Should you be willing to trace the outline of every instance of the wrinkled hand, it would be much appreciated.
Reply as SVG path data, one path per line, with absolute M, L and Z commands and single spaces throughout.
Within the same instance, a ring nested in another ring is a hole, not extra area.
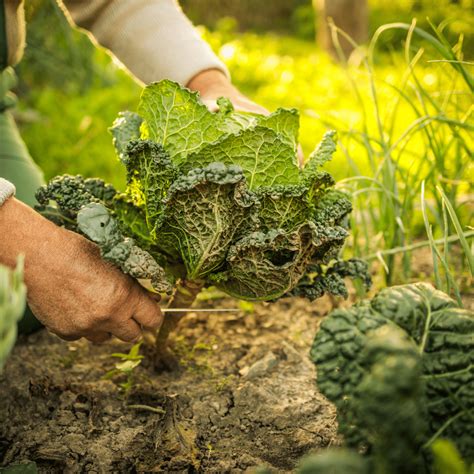
M 214 112 L 218 110 L 217 99 L 221 97 L 226 97 L 231 101 L 236 111 L 256 113 L 266 115 L 271 114 L 267 109 L 252 101 L 241 93 L 220 70 L 215 69 L 211 69 L 201 72 L 193 77 L 187 85 L 188 88 L 200 92 L 201 99 L 208 108 L 210 110 Z M 304 162 L 304 154 L 300 145 L 297 151 L 299 164 L 302 166 Z
M 231 101 L 237 111 L 257 113 L 267 115 L 270 113 L 268 110 L 252 101 L 245 96 L 233 86 L 229 79 L 219 70 L 215 69 L 211 69 L 202 72 L 193 77 L 187 85 L 191 90 L 199 91 L 202 100 L 211 111 L 217 111 L 218 107 L 216 102 L 219 97 L 226 97 Z
M 73 340 L 84 337 L 95 343 L 103 342 L 113 335 L 125 341 L 133 342 L 142 336 L 142 328 L 156 329 L 161 325 L 162 315 L 158 305 L 136 281 L 125 275 L 119 270 L 101 259 L 97 246 L 79 235 L 58 227 L 15 199 L 9 199 L 0 209 L 0 231 L 5 237 L 0 250 L 0 261 L 11 266 L 19 252 L 25 254 L 25 282 L 27 286 L 28 302 L 34 314 L 50 331 L 67 340 Z

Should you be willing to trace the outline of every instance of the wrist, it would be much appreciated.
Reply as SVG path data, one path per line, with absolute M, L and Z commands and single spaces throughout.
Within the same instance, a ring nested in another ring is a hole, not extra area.
M 8 199 L 14 195 L 16 190 L 14 185 L 12 183 L 1 177 L 0 178 L 0 206 L 2 206 L 5 202 Z
M 226 75 L 220 69 L 208 69 L 197 74 L 190 80 L 186 86 L 190 89 L 199 92 L 203 98 L 217 98 L 221 96 L 230 97 L 241 95 L 238 91 L 232 84 Z
M 0 232 L 3 236 L 0 248 L 0 263 L 13 267 L 19 254 L 23 254 L 25 258 L 25 280 L 28 285 L 31 273 L 56 271 L 49 266 L 55 259 L 55 254 L 67 251 L 64 247 L 64 239 L 60 237 L 65 230 L 58 227 L 21 202 L 14 198 L 9 198 L 0 209 Z

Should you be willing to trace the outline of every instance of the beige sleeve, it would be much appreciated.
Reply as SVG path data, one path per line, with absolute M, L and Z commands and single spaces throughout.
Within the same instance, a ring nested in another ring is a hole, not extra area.
M 215 68 L 229 74 L 224 64 L 218 59 L 209 46 L 199 35 L 189 20 L 182 11 L 176 0 L 62 0 L 62 6 L 72 22 L 89 31 L 97 42 L 108 49 L 140 80 L 145 84 L 167 78 L 186 86 L 192 77 L 203 70 Z

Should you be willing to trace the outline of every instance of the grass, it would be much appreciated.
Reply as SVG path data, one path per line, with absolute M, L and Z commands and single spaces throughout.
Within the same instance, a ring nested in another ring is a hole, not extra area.
M 361 51 L 361 63 L 367 75 L 371 101 L 364 100 L 360 82 L 353 79 L 351 69 L 340 54 L 362 114 L 361 124 L 355 129 L 344 129 L 344 124 L 335 124 L 344 132 L 343 151 L 355 175 L 341 181 L 340 185 L 349 187 L 356 198 L 356 212 L 353 219 L 354 238 L 353 251 L 362 257 L 373 251 L 374 235 L 376 245 L 386 249 L 402 248 L 408 249 L 417 236 L 417 214 L 420 191 L 424 182 L 434 203 L 434 214 L 441 230 L 441 218 L 448 204 L 451 216 L 456 214 L 454 208 L 459 206 L 458 197 L 469 192 L 468 171 L 472 166 L 472 144 L 470 135 L 473 130 L 472 117 L 472 79 L 462 58 L 460 43 L 454 47 L 448 45 L 440 28 L 433 28 L 434 36 L 417 28 L 414 22 L 410 25 L 396 23 L 383 26 L 376 31 L 367 50 Z M 403 29 L 407 31 L 404 53 L 405 66 L 396 82 L 378 81 L 375 64 L 377 43 L 382 35 L 392 29 Z M 416 68 L 430 46 L 447 62 L 437 81 L 441 87 L 437 90 L 429 89 L 419 78 L 420 68 Z M 378 254 L 382 260 L 387 284 L 410 278 L 412 271 L 410 253 L 406 249 L 402 254 L 402 277 L 397 275 L 395 252 Z M 369 172 L 364 173 L 354 158 L 354 150 L 359 149 L 366 157 Z M 467 248 L 465 230 L 458 219 L 452 221 L 465 252 Z M 392 91 L 393 98 L 388 107 L 381 99 L 380 89 L 388 85 Z M 414 46 L 414 35 L 422 37 L 423 46 Z M 335 43 L 343 32 L 333 27 L 333 35 Z M 427 227 L 430 243 L 434 240 L 431 234 L 431 227 Z M 435 192 L 436 187 L 446 189 L 439 194 Z M 453 226 L 447 224 L 445 232 Z

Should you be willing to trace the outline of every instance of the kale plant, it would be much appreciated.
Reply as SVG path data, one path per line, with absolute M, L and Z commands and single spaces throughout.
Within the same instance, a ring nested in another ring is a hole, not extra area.
M 309 460 L 307 466 L 312 466 L 312 472 L 362 473 L 366 474 L 433 473 L 432 458 L 438 452 L 432 449 L 440 439 L 447 439 L 455 445 L 468 463 L 474 463 L 474 312 L 459 308 L 451 298 L 424 282 L 382 289 L 371 301 L 364 301 L 348 309 L 339 309 L 332 312 L 322 323 L 311 350 L 311 356 L 317 367 L 317 383 L 322 393 L 336 405 L 340 430 L 348 446 L 367 454 L 364 462 L 354 453 L 342 456 L 349 463 L 347 468 L 337 462 L 337 455 Z M 332 471 L 327 468 L 329 462 L 340 469 Z
M 169 292 L 174 286 L 176 295 L 172 304 L 177 307 L 188 307 L 202 287 L 212 285 L 235 297 L 248 300 L 272 301 L 287 295 L 296 294 L 314 299 L 326 293 L 347 296 L 344 277 L 360 277 L 369 284 L 366 265 L 358 260 L 340 261 L 338 256 L 348 234 L 348 216 L 351 211 L 351 203 L 346 194 L 334 189 L 334 178 L 322 168 L 336 150 L 335 132 L 328 132 L 302 169 L 298 165 L 297 154 L 299 118 L 296 110 L 280 109 L 268 116 L 236 112 L 228 99 L 220 98 L 218 112 L 212 113 L 200 102 L 199 95 L 166 80 L 144 88 L 137 113 L 122 112 L 112 126 L 113 141 L 119 158 L 127 170 L 127 190 L 120 194 L 100 180 L 68 176 L 57 177 L 37 192 L 40 211 L 56 222 L 81 233 L 99 245 L 103 258 L 110 261 L 135 278 L 148 279 L 157 292 Z M 161 345 L 181 315 L 168 316 L 158 340 Z

